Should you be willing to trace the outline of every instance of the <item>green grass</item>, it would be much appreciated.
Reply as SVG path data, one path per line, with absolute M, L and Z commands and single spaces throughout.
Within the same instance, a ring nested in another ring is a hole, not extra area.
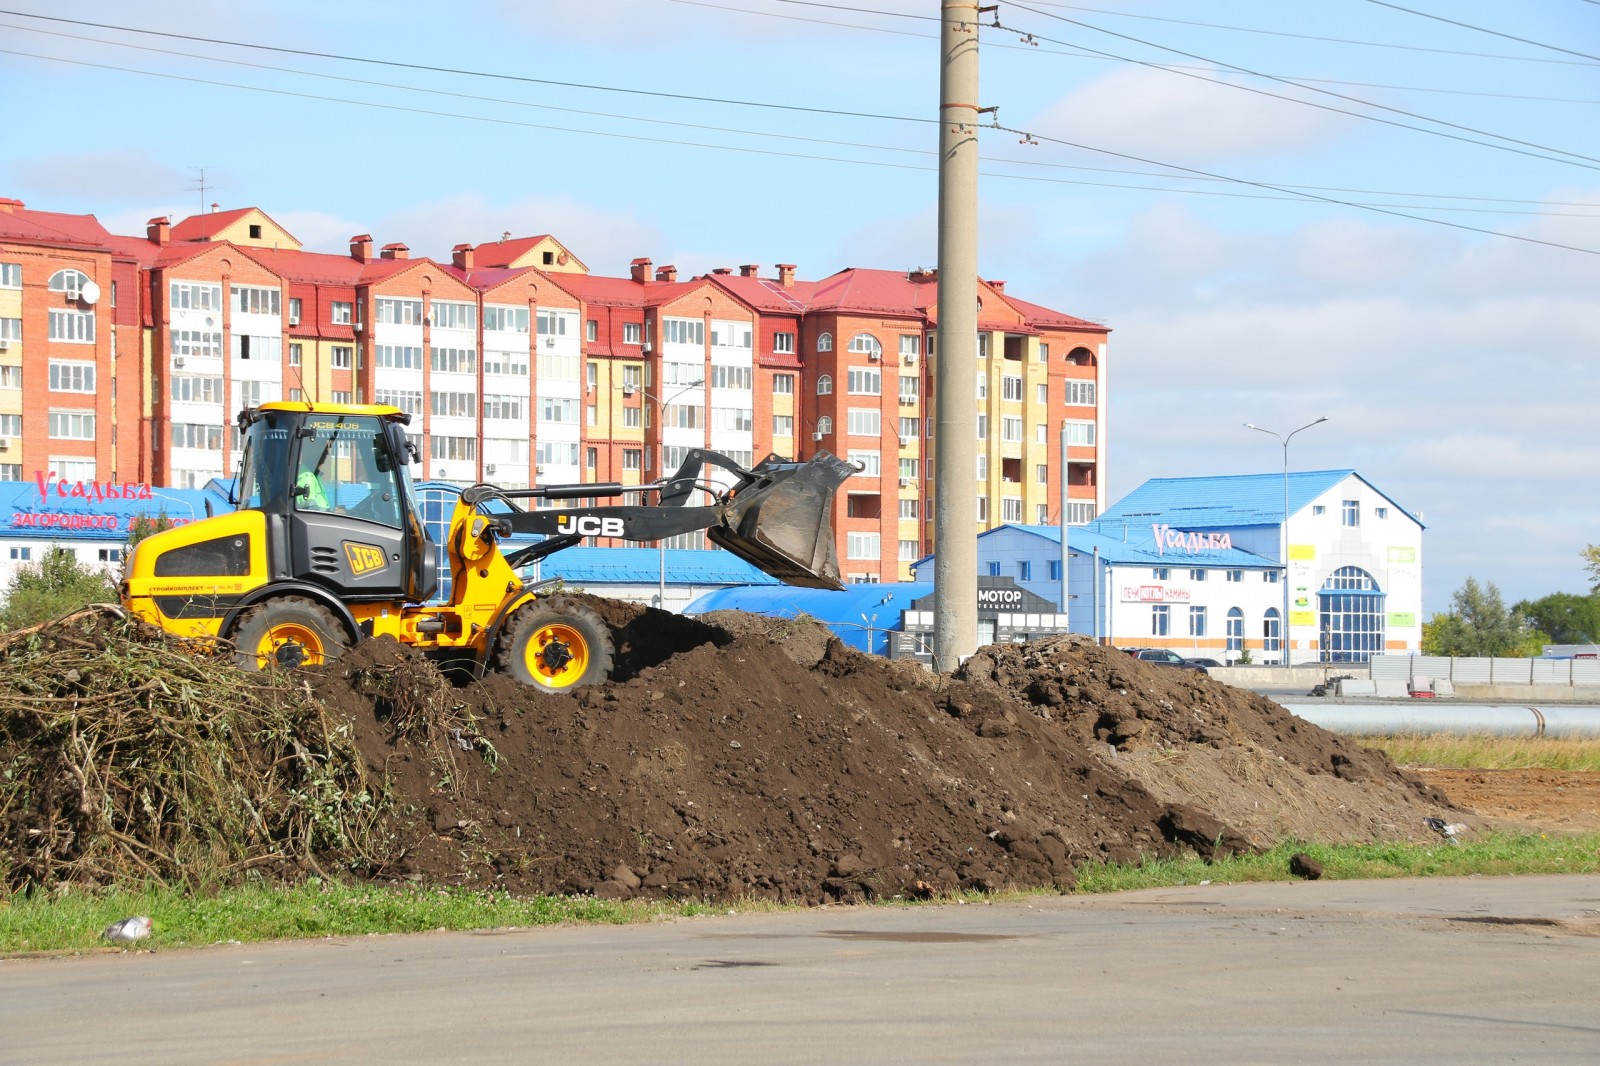
M 1363 745 L 1384 751 L 1400 765 L 1472 769 L 1513 769 L 1536 768 L 1566 771 L 1600 771 L 1600 739 L 1509 738 L 1486 735 L 1465 736 L 1445 735 L 1355 737 Z
M 186 895 L 166 888 L 126 892 L 74 891 L 0 897 L 0 955 L 23 952 L 70 953 L 105 949 L 99 932 L 112 921 L 138 913 L 153 917 L 156 931 L 141 947 L 160 949 L 228 942 L 547 925 L 561 923 L 622 924 L 737 911 L 773 910 L 769 902 L 714 905 L 692 902 L 610 902 L 577 897 L 514 898 L 502 893 L 457 889 L 399 888 L 316 882 L 289 888 L 249 887 Z M 1498 834 L 1460 845 L 1385 843 L 1322 845 L 1288 842 L 1263 855 L 1231 858 L 1208 864 L 1197 858 L 1160 860 L 1134 865 L 1102 865 L 1079 868 L 1077 893 L 1085 894 L 1184 885 L 1290 880 L 1288 857 L 1303 851 L 1324 865 L 1328 879 L 1600 872 L 1600 834 L 1567 837 L 1538 834 Z M 966 894 L 967 901 L 997 898 Z

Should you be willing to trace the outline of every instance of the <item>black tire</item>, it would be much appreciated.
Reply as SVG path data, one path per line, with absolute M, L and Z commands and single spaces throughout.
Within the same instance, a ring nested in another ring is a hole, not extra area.
M 500 670 L 542 692 L 560 693 L 607 680 L 613 665 L 613 646 L 609 628 L 592 609 L 564 598 L 533 601 L 516 612 L 500 645 L 497 661 Z
M 247 611 L 232 635 L 236 663 L 248 670 L 262 670 L 274 665 L 288 667 L 320 665 L 337 659 L 351 643 L 343 626 L 328 608 L 304 597 L 286 596 L 264 602 Z

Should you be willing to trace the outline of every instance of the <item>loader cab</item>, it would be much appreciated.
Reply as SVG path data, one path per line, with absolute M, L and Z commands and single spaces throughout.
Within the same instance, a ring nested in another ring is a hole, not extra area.
M 433 595 L 438 581 L 432 565 L 435 549 L 420 520 L 408 464 L 413 457 L 403 428 L 409 417 L 397 409 L 376 405 L 320 405 L 279 403 L 248 410 L 239 416 L 245 445 L 235 490 L 239 507 L 260 510 L 267 518 L 267 553 L 271 580 L 303 581 L 326 587 L 345 602 L 424 601 Z

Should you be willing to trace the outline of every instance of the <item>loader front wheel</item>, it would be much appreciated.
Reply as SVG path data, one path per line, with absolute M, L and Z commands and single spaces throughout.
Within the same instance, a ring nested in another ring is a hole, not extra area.
M 607 680 L 612 667 L 613 650 L 609 629 L 594 611 L 583 605 L 558 598 L 546 601 L 535 601 L 518 611 L 510 626 L 499 655 L 500 668 L 521 682 L 546 692 L 562 692 Z
M 290 596 L 267 601 L 249 610 L 234 631 L 235 660 L 246 670 L 263 670 L 272 666 L 293 667 L 320 665 L 338 658 L 349 644 L 343 627 L 326 607 L 304 597 Z

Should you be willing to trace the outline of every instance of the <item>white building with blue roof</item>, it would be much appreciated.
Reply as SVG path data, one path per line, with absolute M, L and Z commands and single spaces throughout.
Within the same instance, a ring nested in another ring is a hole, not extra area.
M 1422 521 L 1354 471 L 1349 469 L 1266 474 L 1148 480 L 1084 528 L 1083 548 L 1092 558 L 1080 563 L 1079 528 L 1069 534 L 1074 560 L 1068 576 L 1074 616 L 1078 617 L 1086 584 L 1099 613 L 1091 617 L 1114 644 L 1166 647 L 1231 661 L 1247 648 L 1257 662 L 1358 662 L 1383 653 L 1405 654 L 1420 651 L 1422 611 Z

